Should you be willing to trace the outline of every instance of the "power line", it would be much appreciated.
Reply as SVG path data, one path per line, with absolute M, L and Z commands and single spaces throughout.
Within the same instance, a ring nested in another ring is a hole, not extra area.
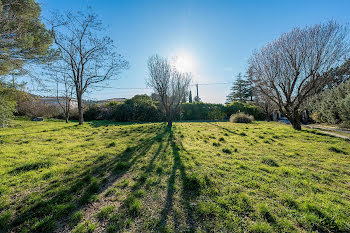
M 144 90 L 151 89 L 153 88 L 141 87 L 104 87 L 110 89 L 127 90 Z M 222 83 L 203 83 L 193 84 L 189 86 L 205 85 L 221 85 L 232 84 L 232 82 L 224 82 Z
M 143 87 L 101 87 L 99 88 L 106 89 L 123 90 L 149 90 L 153 88 Z M 200 83 L 189 85 L 192 86 L 202 86 L 219 85 L 223 85 L 232 84 L 232 82 L 223 82 L 221 83 Z M 31 91 L 48 91 L 48 89 L 31 89 L 33 90 L 28 90 Z
M 230 84 L 233 82 L 226 82 L 224 83 L 198 83 L 199 86 L 200 85 L 221 85 Z M 197 84 L 193 84 L 195 85 L 190 85 L 192 86 L 196 86 Z

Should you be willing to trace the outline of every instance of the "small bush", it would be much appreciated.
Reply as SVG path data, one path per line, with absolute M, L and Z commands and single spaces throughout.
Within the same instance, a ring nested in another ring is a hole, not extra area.
M 252 123 L 253 120 L 254 122 L 254 117 L 250 115 L 243 113 L 235 113 L 237 114 L 232 114 L 230 117 L 230 122 L 235 123 Z

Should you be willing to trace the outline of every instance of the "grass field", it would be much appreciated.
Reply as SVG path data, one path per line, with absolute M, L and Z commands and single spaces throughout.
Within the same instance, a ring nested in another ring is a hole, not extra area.
M 0 231 L 25 232 L 117 232 L 121 231 L 140 232 L 158 231 L 163 232 L 183 231 L 192 232 L 211 232 L 215 231 L 230 232 L 350 232 L 350 143 L 345 140 L 325 135 L 314 130 L 295 131 L 289 126 L 277 123 L 255 122 L 251 124 L 235 124 L 227 122 L 175 122 L 172 130 L 167 129 L 163 123 L 131 124 L 116 124 L 109 122 L 91 122 L 79 127 L 76 123 L 65 124 L 59 121 L 33 122 L 16 120 L 12 127 L 0 129 Z

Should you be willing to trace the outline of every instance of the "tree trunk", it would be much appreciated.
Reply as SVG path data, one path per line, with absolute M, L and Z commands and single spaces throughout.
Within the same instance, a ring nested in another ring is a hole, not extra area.
M 290 122 L 291 122 L 292 126 L 295 130 L 301 130 L 301 121 L 300 117 L 301 118 L 300 114 L 296 113 L 289 113 L 291 114 L 287 114 L 287 117 Z
M 66 123 L 70 122 L 69 121 L 70 113 L 68 109 L 68 112 L 66 114 Z
M 81 94 L 77 94 L 78 107 L 79 119 L 79 125 L 82 125 L 84 121 L 83 114 L 82 98 L 82 95 Z
M 292 124 L 292 125 L 295 130 L 301 130 L 301 124 L 300 119 L 296 119 L 290 123 Z
M 166 125 L 171 128 L 172 126 L 172 115 L 169 109 L 166 113 L 166 119 L 168 124 Z
M 266 112 L 265 120 L 268 122 L 272 121 L 271 120 L 271 112 L 269 110 L 269 106 L 267 105 L 265 105 L 265 114 Z
M 69 121 L 70 113 L 70 106 L 68 105 L 67 109 L 66 110 L 66 123 L 70 122 Z M 69 104 L 71 103 L 67 103 Z

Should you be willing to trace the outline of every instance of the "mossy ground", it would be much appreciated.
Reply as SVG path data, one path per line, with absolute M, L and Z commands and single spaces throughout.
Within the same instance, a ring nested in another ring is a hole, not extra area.
M 117 232 L 121 231 L 144 232 L 152 231 L 169 232 L 177 231 L 202 232 L 214 231 L 233 232 L 298 232 L 302 231 L 337 232 L 350 232 L 350 143 L 345 140 L 325 135 L 314 130 L 295 131 L 289 126 L 277 123 L 255 122 L 251 124 L 236 124 L 228 122 L 176 122 L 170 131 L 164 123 L 120 124 L 109 122 L 89 122 L 82 126 L 72 123 L 66 124 L 60 121 L 31 122 L 16 120 L 12 127 L 0 129 L 0 231 L 28 232 Z

